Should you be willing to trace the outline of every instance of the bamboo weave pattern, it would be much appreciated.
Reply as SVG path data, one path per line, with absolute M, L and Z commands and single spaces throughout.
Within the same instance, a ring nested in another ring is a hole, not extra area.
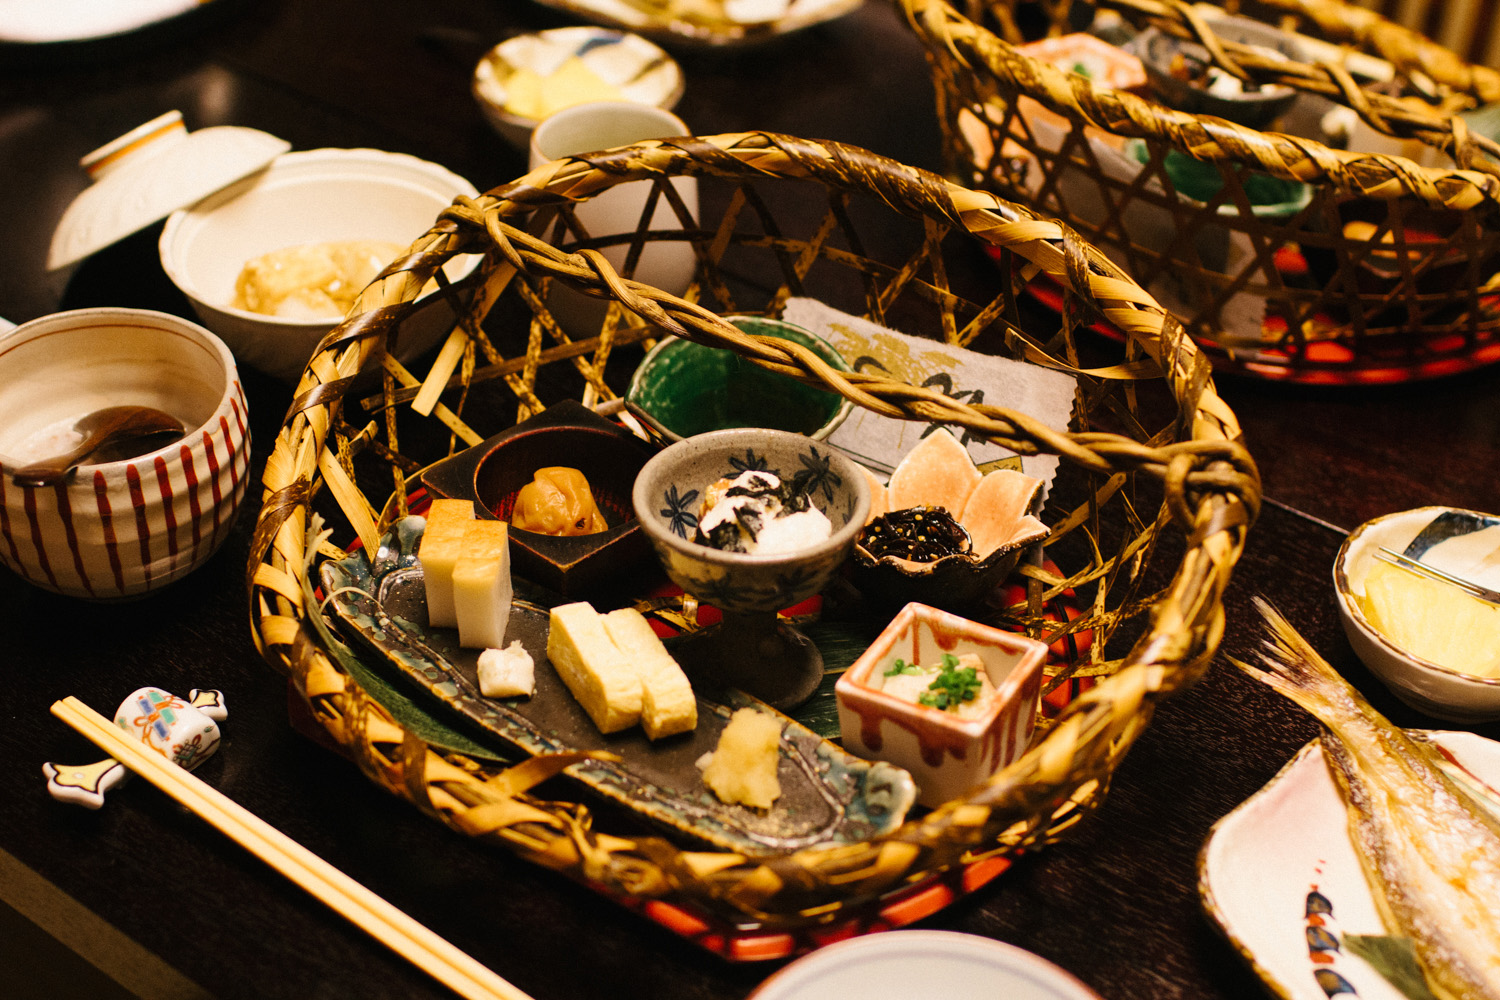
M 635 896 L 687 900 L 785 927 L 823 923 L 892 887 L 986 854 L 1007 853 L 1051 842 L 1099 802 L 1113 769 L 1162 698 L 1193 682 L 1204 671 L 1224 631 L 1222 596 L 1259 505 L 1259 482 L 1233 414 L 1215 394 L 1206 361 L 1174 320 L 1108 259 L 1063 227 L 995 197 L 848 146 L 755 132 L 653 142 L 557 161 L 474 200 L 460 199 L 375 282 L 310 361 L 265 471 L 263 505 L 248 571 L 252 630 L 265 658 L 289 676 L 319 722 L 370 779 L 464 833 L 494 841 L 541 865 Z M 382 526 L 403 513 L 415 460 L 409 423 L 440 427 L 448 449 L 477 441 L 497 399 L 510 400 L 518 419 L 539 408 L 548 372 L 565 371 L 587 400 L 611 398 L 608 358 L 664 331 L 740 352 L 756 363 L 832 389 L 878 412 L 968 427 L 1023 453 L 1056 452 L 1083 485 L 1079 506 L 1051 518 L 1055 535 L 1087 554 L 1060 575 L 1031 569 L 1029 601 L 1012 609 L 1014 620 L 1047 638 L 1091 627 L 1101 636 L 1080 671 L 1099 678 L 1022 759 L 965 798 L 913 820 L 882 842 L 806 850 L 772 859 L 682 849 L 663 839 L 605 832 L 582 802 L 538 800 L 527 791 L 577 758 L 539 758 L 504 770 L 434 749 L 406 731 L 341 668 L 314 603 L 309 564 L 343 550 L 308 536 L 313 507 L 330 513 L 339 547 L 359 535 L 369 546 Z M 1001 406 L 976 405 L 878 374 L 837 372 L 797 345 L 747 336 L 720 318 L 721 311 L 774 308 L 788 296 L 817 288 L 824 272 L 836 274 L 872 320 L 922 321 L 923 333 L 965 345 L 985 336 L 1013 356 L 1074 371 L 1080 379 L 1078 429 L 1060 434 Z M 677 200 L 680 230 L 629 233 L 626 242 L 691 239 L 700 260 L 699 281 L 680 299 L 620 275 L 570 223 L 572 204 L 623 182 L 648 179 L 660 198 L 675 199 L 669 178 L 681 173 L 722 183 L 696 223 Z M 422 380 L 380 350 L 425 281 L 456 253 L 483 253 L 482 280 L 452 339 Z M 1014 325 L 1017 286 L 995 271 L 988 302 L 961 297 L 944 260 L 984 245 L 1014 258 L 1018 280 L 1044 273 L 1067 290 L 1062 330 L 1045 342 Z M 616 303 L 596 337 L 573 339 L 555 324 L 546 304 L 553 281 L 592 291 Z M 859 219 L 865 211 L 900 214 L 915 233 L 908 258 L 889 261 L 863 255 Z M 1128 334 L 1122 361 L 1083 369 L 1074 334 L 1102 316 Z M 1075 587 L 1098 595 L 1082 619 L 1060 625 L 1034 613 L 1040 602 Z M 1160 592 L 1142 595 L 1141 571 L 1159 547 L 1178 553 Z M 1142 624 L 1123 658 L 1107 659 L 1105 639 L 1132 619 Z M 1171 410 L 1154 430 L 1135 402 L 1154 389 Z M 816 210 L 778 215 L 784 188 L 811 194 Z M 746 281 L 742 273 L 751 257 L 769 264 L 768 280 Z M 1161 498 L 1155 511 L 1133 506 L 1151 494 Z M 379 393 L 365 396 L 373 370 L 381 375 Z M 436 401 L 423 393 L 423 382 L 445 388 Z M 358 484 L 385 483 L 389 500 Z
M 1500 285 L 1500 146 L 1470 129 L 1459 113 L 1500 98 L 1500 73 L 1464 63 L 1442 47 L 1363 9 L 1331 0 L 1279 0 L 1260 6 L 1288 28 L 1389 61 L 1395 80 L 1380 87 L 1356 80 L 1338 60 L 1278 60 L 1217 36 L 1196 7 L 1176 0 L 1103 0 L 1093 7 L 1115 10 L 1138 28 L 1151 27 L 1204 44 L 1222 70 L 1248 82 L 1294 87 L 1308 108 L 1351 107 L 1371 129 L 1435 166 L 1392 153 L 1337 149 L 1306 135 L 1263 132 L 1212 116 L 1189 114 L 1063 71 L 1018 51 L 1017 7 L 1013 0 L 967 0 L 963 13 L 945 0 L 901 0 L 909 22 L 928 53 L 951 170 L 967 185 L 989 188 L 1065 221 L 1115 260 L 1177 314 L 1216 360 L 1275 377 L 1317 377 L 1319 367 L 1364 372 L 1371 381 L 1393 370 L 1408 376 L 1436 375 L 1500 359 L 1493 294 Z M 1247 187 L 1258 175 L 1303 185 L 1308 198 L 1279 212 L 1257 214 Z M 1174 157 L 1197 161 L 1222 186 L 1201 202 L 1179 192 L 1167 170 Z M 1146 150 L 1140 168 L 1110 167 L 1100 144 L 1133 156 L 1133 141 Z M 1065 31 L 1071 4 L 1046 4 L 1052 33 Z M 1043 134 L 1038 118 L 1062 130 L 1060 139 Z M 1027 176 L 1027 160 L 1043 182 Z

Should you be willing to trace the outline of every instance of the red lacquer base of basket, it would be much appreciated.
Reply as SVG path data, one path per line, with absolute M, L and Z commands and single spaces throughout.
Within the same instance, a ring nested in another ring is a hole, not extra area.
M 1336 340 L 1309 341 L 1297 354 L 1274 346 L 1286 332 L 1285 318 L 1268 314 L 1261 329 L 1268 346 L 1251 349 L 1230 349 L 1209 338 L 1193 337 L 1218 373 L 1251 375 L 1270 380 L 1307 385 L 1339 385 L 1344 386 L 1396 384 L 1450 376 L 1500 363 L 1500 334 L 1482 334 L 1479 342 L 1471 343 L 1459 333 L 1423 340 L 1421 356 L 1416 357 L 1404 346 L 1366 348 L 1361 353 Z M 1034 279 L 1025 289 L 1032 298 L 1053 311 L 1061 311 L 1063 292 L 1050 278 Z M 1092 330 L 1119 342 L 1125 336 L 1112 324 L 1102 320 L 1091 325 Z M 1278 266 L 1287 271 L 1294 270 L 1297 262 L 1286 257 L 1291 251 L 1278 252 Z M 1486 306 L 1500 313 L 1500 297 L 1487 297 L 1482 300 Z M 1325 318 L 1328 326 L 1336 325 L 1331 318 Z

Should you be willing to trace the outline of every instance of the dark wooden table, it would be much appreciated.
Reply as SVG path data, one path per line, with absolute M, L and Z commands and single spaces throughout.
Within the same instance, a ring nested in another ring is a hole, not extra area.
M 97 813 L 57 805 L 43 791 L 41 762 L 94 760 L 98 752 L 47 714 L 50 703 L 71 693 L 106 713 L 139 684 L 225 689 L 231 712 L 224 749 L 200 775 L 541 1000 L 617 995 L 700 1000 L 746 996 L 774 967 L 727 964 L 566 880 L 449 832 L 365 782 L 346 761 L 314 745 L 289 726 L 285 688 L 250 645 L 243 571 L 256 504 L 252 496 L 228 545 L 189 581 L 134 604 L 94 605 L 47 595 L 0 570 L 0 663 L 5 684 L 0 750 L 0 994 L 10 997 L 430 998 L 447 992 L 159 793 L 138 781 Z M 81 304 L 144 305 L 192 315 L 156 264 L 154 229 L 120 243 L 63 277 L 44 272 L 47 245 L 60 214 L 85 183 L 76 161 L 87 151 L 168 109 L 181 109 L 190 127 L 233 123 L 271 131 L 301 148 L 368 145 L 437 160 L 485 189 L 523 173 L 524 157 L 487 128 L 468 96 L 469 71 L 482 50 L 512 33 L 570 23 L 561 14 L 522 0 L 259 0 L 220 0 L 193 16 L 113 45 L 61 51 L 0 53 L 0 314 L 16 322 Z M 991 886 L 920 924 L 987 935 L 1027 948 L 1071 971 L 1109 999 L 1262 997 L 1262 986 L 1202 913 L 1195 890 L 1196 854 L 1213 822 L 1259 788 L 1316 732 L 1311 720 L 1220 661 L 1198 686 L 1165 705 L 1120 769 L 1105 807 L 1067 842 L 1022 861 Z M 1431 503 L 1495 510 L 1500 450 L 1500 368 L 1438 382 L 1358 391 L 1308 390 L 1225 376 L 1219 383 L 1263 469 L 1267 503 L 1230 590 L 1227 651 L 1243 654 L 1257 637 L 1248 598 L 1267 595 L 1381 708 L 1402 725 L 1435 725 L 1394 700 L 1356 661 L 1336 622 L 1329 568 L 1344 531 L 1373 515 Z M 700 134 L 758 128 L 855 143 L 915 165 L 938 169 L 938 133 L 922 52 L 891 7 L 874 0 L 853 15 L 756 49 L 680 53 L 689 86 L 677 112 Z M 286 387 L 246 371 L 259 463 L 290 399 Z

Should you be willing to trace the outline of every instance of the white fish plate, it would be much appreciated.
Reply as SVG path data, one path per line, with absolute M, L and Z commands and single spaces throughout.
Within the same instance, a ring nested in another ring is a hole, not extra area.
M 1381 935 L 1385 933 L 1347 832 L 1347 811 L 1328 773 L 1319 743 L 1310 742 L 1264 787 L 1214 825 L 1199 856 L 1199 891 L 1204 907 L 1229 940 L 1277 996 L 1292 1000 L 1328 1000 L 1329 995 L 1362 1000 L 1406 1000 L 1372 967 L 1346 949 L 1314 950 L 1309 941 L 1315 937 L 1326 945 L 1325 931 L 1341 946 L 1345 934 Z M 1493 789 L 1500 788 L 1500 743 L 1467 732 L 1435 732 L 1427 734 L 1470 774 Z M 1314 891 L 1331 905 L 1309 937 L 1308 897 Z M 1319 969 L 1336 974 L 1347 988 L 1331 995 L 1317 979 Z

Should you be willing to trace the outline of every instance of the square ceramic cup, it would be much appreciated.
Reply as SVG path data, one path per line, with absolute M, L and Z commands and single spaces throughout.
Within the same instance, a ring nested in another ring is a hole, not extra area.
M 918 785 L 918 802 L 931 808 L 958 798 L 1019 757 L 1032 738 L 1039 702 L 1047 647 L 1038 640 L 997 629 L 927 605 L 908 603 L 873 643 L 836 682 L 835 691 L 844 747 L 861 757 L 888 761 L 909 771 Z M 885 672 L 899 659 L 922 666 L 939 665 L 944 654 L 978 654 L 994 690 L 984 711 L 975 718 L 961 718 L 950 712 L 910 702 L 881 689 Z

